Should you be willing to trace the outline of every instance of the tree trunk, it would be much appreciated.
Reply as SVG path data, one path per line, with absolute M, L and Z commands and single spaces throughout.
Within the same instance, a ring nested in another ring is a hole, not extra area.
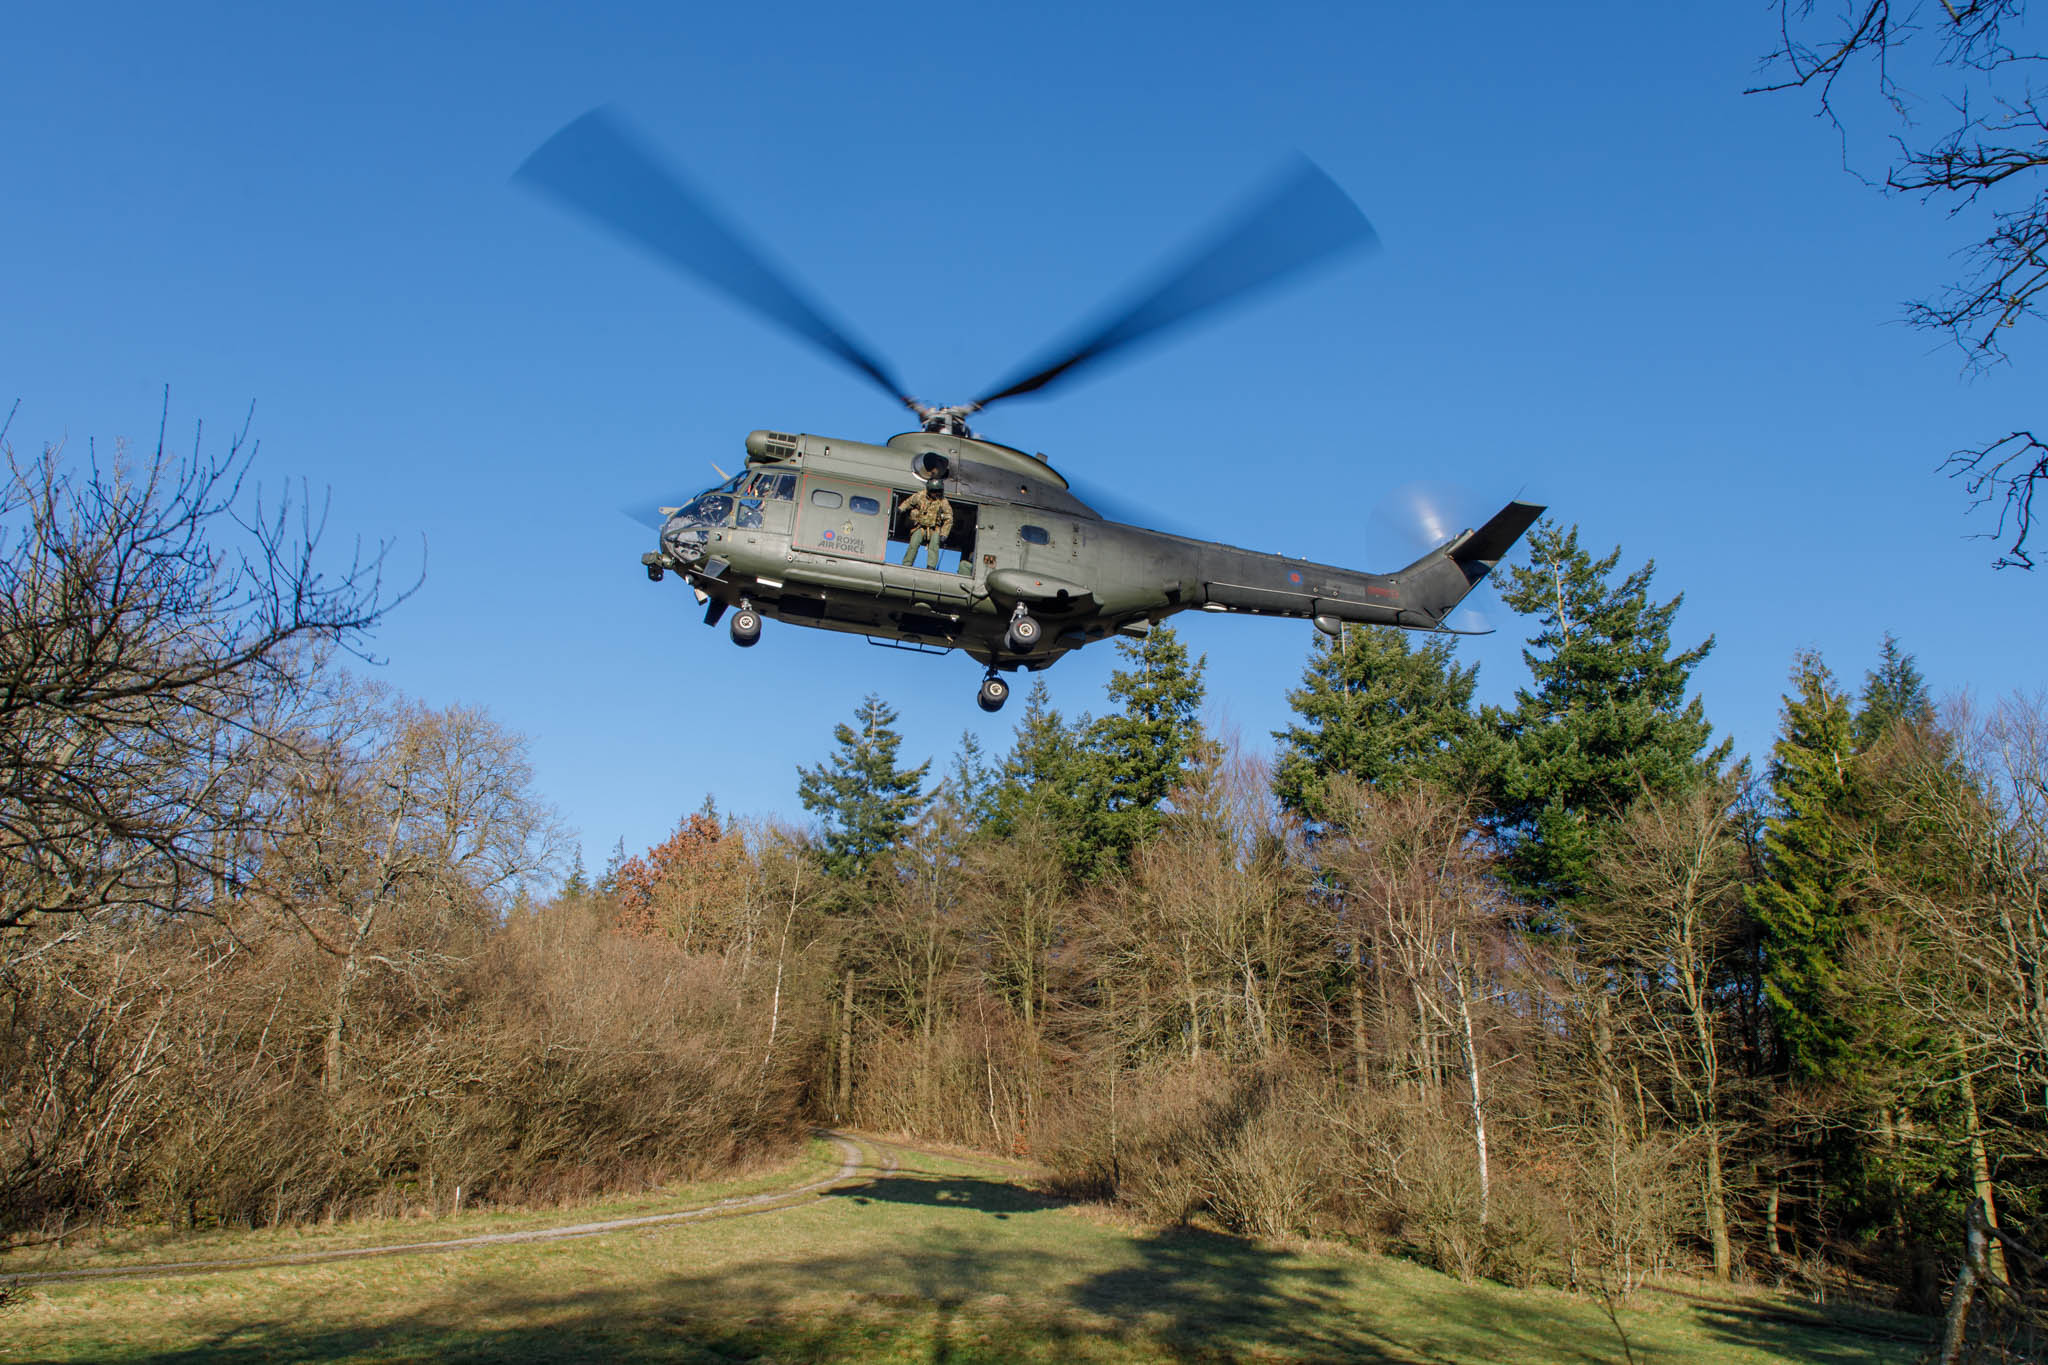
M 1470 1011 L 1468 990 L 1462 966 L 1454 968 L 1458 1009 L 1463 1033 L 1464 1051 L 1470 1089 L 1480 1195 L 1479 1222 L 1483 1228 L 1488 1222 L 1490 1213 L 1490 1173 L 1488 1147 L 1481 1088 L 1481 1077 Z
M 1599 1080 L 1606 1102 L 1609 1132 L 1612 1143 L 1618 1146 L 1625 1131 L 1622 1096 L 1615 1076 L 1613 1063 L 1612 1002 L 1605 990 L 1596 987 L 1598 994 L 1596 998 L 1594 1041 Z
M 1966 1128 L 1974 1193 L 1982 1204 L 1987 1225 L 1995 1230 L 1998 1226 L 1997 1213 L 1986 1150 L 1983 1141 L 1973 1079 L 1966 1071 L 1962 1077 L 1962 1091 L 1965 1102 Z M 1986 1262 L 1989 1273 L 2002 1283 L 2010 1283 L 2003 1245 L 1996 1237 L 1990 1237 L 1986 1251 Z
M 1353 963 L 1350 984 L 1352 1035 L 1356 1083 L 1360 1089 L 1368 1088 L 1370 1081 L 1368 1034 L 1363 977 L 1364 971 L 1363 939 L 1355 937 L 1353 943 Z
M 341 1089 L 346 1011 L 354 983 L 360 971 L 360 951 L 370 932 L 377 914 L 377 902 L 373 899 L 353 923 L 350 941 L 338 975 L 327 1026 L 323 1054 L 322 1088 L 329 1095 L 337 1093 Z
M 853 1011 L 854 983 L 852 969 L 848 968 L 844 971 L 839 1015 L 838 1068 L 835 1120 L 844 1122 L 850 1111 L 854 1020 Z
M 1427 1100 L 1438 1078 L 1438 1068 L 1434 1042 L 1433 1016 L 1423 995 L 1422 983 L 1411 972 L 1409 986 L 1414 1009 L 1415 1031 L 1416 1080 L 1418 1097 Z
M 921 984 L 921 995 L 918 1026 L 919 1054 L 915 1088 L 916 1121 L 921 1125 L 934 1124 L 932 1084 L 933 1079 L 936 1012 L 938 1008 L 936 986 L 936 955 L 927 939 L 924 979 Z
M 1707 1132 L 1707 1164 L 1706 1219 L 1712 1253 L 1715 1279 L 1724 1283 L 1730 1279 L 1732 1258 L 1727 1220 L 1720 1131 L 1717 1126 L 1709 1125 Z
M 1936 1358 L 1940 1365 L 1956 1365 L 1961 1359 L 1966 1340 L 1969 1309 L 1976 1290 L 1976 1283 L 1985 1258 L 1985 1242 L 1997 1240 L 1986 1238 L 1974 1217 L 1967 1221 L 1965 1256 L 1957 1277 L 1946 1316 L 1943 1335 Z
M 784 969 L 784 955 L 786 951 L 788 933 L 786 925 L 782 943 L 778 946 L 775 977 L 771 998 L 771 1008 L 768 1033 L 761 1069 L 764 1078 L 771 1068 L 778 1032 Z

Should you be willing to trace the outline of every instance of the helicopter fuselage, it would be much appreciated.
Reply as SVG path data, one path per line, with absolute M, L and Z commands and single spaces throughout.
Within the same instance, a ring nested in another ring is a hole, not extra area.
M 745 471 L 666 515 L 658 548 L 641 558 L 650 579 L 681 574 L 716 622 L 732 607 L 731 637 L 742 646 L 758 642 L 764 616 L 919 650 L 962 650 L 987 666 L 978 704 L 994 712 L 1009 695 L 1002 671 L 1043 668 L 1069 651 L 1117 634 L 1143 636 L 1155 622 L 1189 609 L 1309 619 L 1332 636 L 1347 622 L 1435 630 L 1543 510 L 1517 501 L 1396 573 L 1368 573 L 1149 530 L 1100 516 L 1041 458 L 976 437 L 966 422 L 995 404 L 1048 392 L 1119 353 L 1309 268 L 1376 245 L 1378 238 L 1358 206 L 1319 168 L 1302 157 L 1142 291 L 968 403 L 931 405 L 910 394 L 881 357 L 854 339 L 616 117 L 598 107 L 558 130 L 521 165 L 516 177 L 826 355 L 920 418 L 924 429 L 877 444 L 757 430 L 748 439 Z M 914 521 L 940 536 L 940 561 L 901 562 L 894 547 L 910 548 L 927 535 Z M 944 493 L 952 521 L 919 494 Z
M 898 435 L 884 445 L 763 430 L 749 434 L 744 472 L 669 513 L 658 550 L 641 557 L 652 579 L 676 572 L 701 596 L 712 624 L 731 606 L 791 624 L 863 635 L 878 643 L 936 652 L 958 648 L 993 670 L 1042 669 L 1072 650 L 1118 634 L 1142 637 L 1155 623 L 1189 609 L 1305 619 L 1332 635 L 1346 622 L 1441 630 L 1445 616 L 1540 510 L 1516 503 L 1479 533 L 1466 532 L 1399 573 L 1375 574 L 1174 535 L 1105 519 L 1076 496 L 1043 459 L 985 440 L 920 431 Z M 911 527 L 903 504 L 932 478 L 940 480 L 954 516 L 936 568 L 923 550 L 915 563 L 901 563 Z M 1039 624 L 1023 645 L 1013 625 L 1027 615 Z

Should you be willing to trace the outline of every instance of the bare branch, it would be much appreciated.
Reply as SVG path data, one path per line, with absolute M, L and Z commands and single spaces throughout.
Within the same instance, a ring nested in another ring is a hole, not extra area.
M 2037 487 L 2048 480 L 2048 445 L 2022 429 L 1981 447 L 1956 451 L 1941 466 L 1953 478 L 1962 480 L 1973 508 L 1996 502 L 1999 508 L 1996 528 L 1982 538 L 2004 539 L 2010 526 L 2013 539 L 1997 561 L 1998 567 L 2034 568 L 2027 544 L 2032 527 L 2032 500 Z
M 71 461 L 55 446 L 26 461 L 6 447 L 0 486 L 0 829 L 0 930 L 37 917 L 102 909 L 180 913 L 204 910 L 237 887 L 282 798 L 281 765 L 294 756 L 299 714 L 318 700 L 323 660 L 337 648 L 359 653 L 369 630 L 411 590 L 392 594 L 383 581 L 386 547 L 358 554 L 338 576 L 319 567 L 321 524 L 288 497 L 267 511 L 259 498 L 245 514 L 242 488 L 255 451 L 244 428 L 221 455 L 173 456 L 163 438 L 145 460 Z
M 2010 329 L 2029 316 L 2039 318 L 2048 289 L 2048 114 L 2048 96 L 2037 83 L 2048 54 L 2017 49 L 2007 36 L 2022 29 L 2027 0 L 1893 4 L 1890 0 L 1776 0 L 1780 38 L 1762 65 L 1769 78 L 1754 91 L 1812 90 L 1820 113 L 1842 132 L 1846 166 L 1848 129 L 1837 104 L 1849 91 L 1838 83 L 1848 72 L 1868 66 L 1871 92 L 1885 103 L 1900 126 L 1880 188 L 1889 194 L 1912 194 L 1981 225 L 1977 239 L 1957 252 L 1963 271 L 1956 281 L 1904 306 L 1908 324 L 1945 335 L 1961 350 L 1968 370 L 1982 371 L 2007 361 Z M 1943 467 L 1966 482 L 1974 508 L 1995 501 L 2002 503 L 1996 539 L 2013 526 L 2014 545 L 1996 561 L 1997 567 L 2032 567 L 2026 551 L 2032 485 L 2041 473 L 2009 477 L 2008 466 L 2031 450 L 2019 434 L 1951 456 Z M 1943 93 L 1946 132 L 1926 137 L 1919 121 L 1921 102 L 1902 82 L 1899 72 Z

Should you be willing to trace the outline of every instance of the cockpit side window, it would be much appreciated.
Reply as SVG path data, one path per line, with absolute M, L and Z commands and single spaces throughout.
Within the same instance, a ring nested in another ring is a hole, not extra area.
M 744 484 L 740 491 L 744 497 L 785 501 L 794 499 L 797 477 L 793 474 L 762 471 L 743 476 Z

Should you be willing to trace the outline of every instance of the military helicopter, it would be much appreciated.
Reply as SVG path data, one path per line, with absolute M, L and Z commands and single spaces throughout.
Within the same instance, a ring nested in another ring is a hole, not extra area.
M 1042 670 L 1070 651 L 1115 636 L 1138 637 L 1182 610 L 1298 618 L 1335 637 L 1347 622 L 1435 631 L 1545 509 L 1518 500 L 1394 573 L 1369 573 L 1170 534 L 1104 516 L 1043 458 L 976 434 L 967 419 L 1001 401 L 1041 392 L 1112 353 L 1376 238 L 1363 214 L 1335 183 L 1305 158 L 1126 306 L 1012 380 L 965 405 L 928 405 L 911 396 L 881 361 L 854 342 L 603 107 L 566 125 L 521 165 L 516 178 L 616 232 L 847 365 L 918 416 L 919 428 L 876 443 L 762 428 L 747 435 L 743 470 L 681 505 L 660 509 L 658 546 L 640 558 L 652 582 L 673 573 L 691 587 L 710 627 L 733 608 L 728 631 L 737 646 L 757 644 L 764 620 L 864 635 L 875 643 L 941 654 L 958 648 L 986 668 L 977 699 L 984 711 L 999 711 L 1011 691 L 1003 673 Z M 939 498 L 951 514 L 921 564 L 896 561 L 895 548 L 912 543 L 912 520 Z

